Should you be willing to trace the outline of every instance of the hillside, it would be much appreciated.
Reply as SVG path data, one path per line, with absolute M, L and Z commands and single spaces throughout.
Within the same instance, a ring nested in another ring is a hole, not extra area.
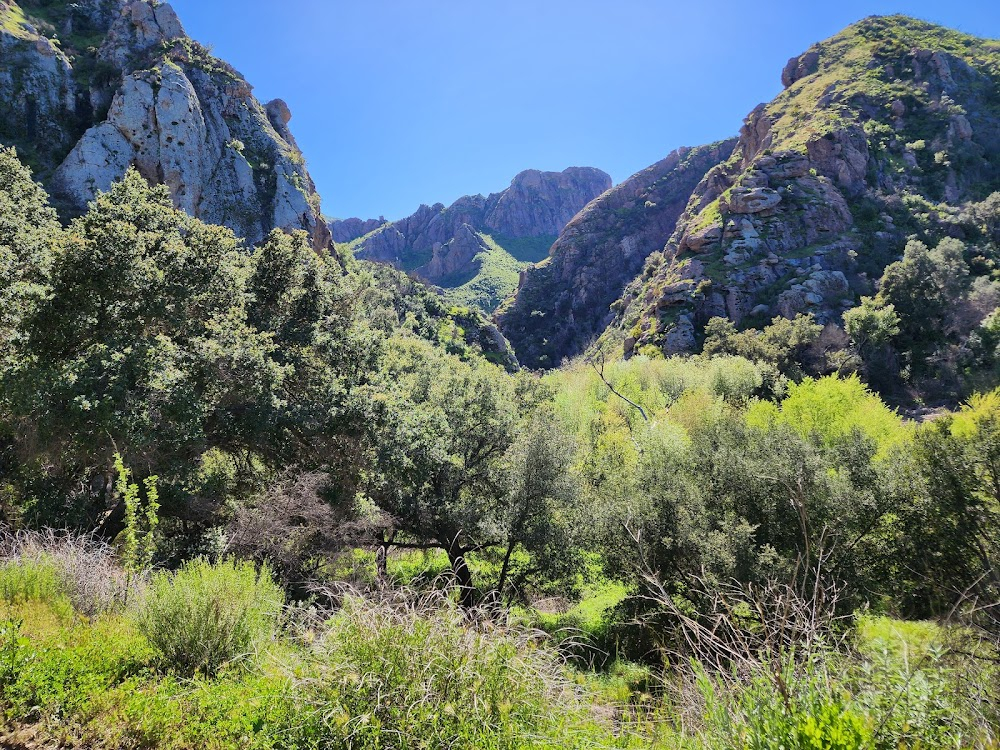
M 411 216 L 396 222 L 353 219 L 332 222 L 331 229 L 338 242 L 346 243 L 357 258 L 391 265 L 446 290 L 446 297 L 456 303 L 474 306 L 489 314 L 516 289 L 520 272 L 531 263 L 542 258 L 565 225 L 590 201 L 611 187 L 611 178 L 600 170 L 589 168 L 570 168 L 562 172 L 525 171 L 517 175 L 507 190 L 487 196 L 479 195 L 463 197 L 448 207 L 440 204 L 422 206 Z
M 692 193 L 675 232 L 616 304 L 618 315 L 604 339 L 623 341 L 626 356 L 639 351 L 691 352 L 699 349 L 705 324 L 714 316 L 727 317 L 740 328 L 763 324 L 775 316 L 810 314 L 820 323 L 839 323 L 843 314 L 884 286 L 879 282 L 887 266 L 901 257 L 909 238 L 932 246 L 946 238 L 959 239 L 969 281 L 981 276 L 979 308 L 962 331 L 950 331 L 953 342 L 966 335 L 993 309 L 987 303 L 996 296 L 991 286 L 996 249 L 982 219 L 986 199 L 1000 188 L 1000 42 L 979 39 L 904 16 L 867 18 L 791 60 L 781 76 L 786 88 L 774 101 L 756 108 L 746 119 L 732 157 L 711 170 Z
M 263 105 L 254 98 L 251 86 L 238 72 L 187 36 L 170 4 L 123 0 L 26 0 L 20 4 L 6 0 L 0 4 L 0 143 L 17 147 L 20 156 L 35 168 L 65 216 L 79 215 L 99 190 L 106 190 L 133 165 L 149 182 L 167 184 L 176 206 L 205 221 L 226 225 L 253 244 L 274 228 L 303 229 L 311 233 L 315 248 L 325 248 L 330 242 L 329 230 L 320 218 L 320 200 L 288 125 L 292 114 L 281 99 Z
M 611 322 L 613 315 L 609 308 L 639 271 L 650 254 L 663 248 L 664 238 L 671 235 L 693 189 L 710 169 L 729 157 L 735 144 L 735 140 L 692 149 L 680 149 L 595 199 L 563 229 L 545 258 L 529 267 L 523 276 L 517 292 L 497 314 L 501 328 L 514 345 L 523 363 L 531 367 L 551 367 L 578 353 Z

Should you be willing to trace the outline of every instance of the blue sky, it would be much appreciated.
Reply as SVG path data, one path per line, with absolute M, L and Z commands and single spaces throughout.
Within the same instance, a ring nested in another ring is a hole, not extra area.
M 780 91 L 780 72 L 788 58 L 868 14 L 905 13 L 990 38 L 1000 38 L 1000 3 L 993 0 L 796 0 L 362 0 L 171 0 L 190 33 L 244 73 L 260 99 L 284 98 L 293 110 L 292 127 L 319 188 L 327 215 L 402 218 L 423 203 L 450 202 L 461 195 L 502 190 L 516 173 L 527 168 L 559 170 L 569 166 L 596 166 L 610 173 L 616 183 L 660 159 L 677 146 L 707 143 L 736 133 L 745 114 Z

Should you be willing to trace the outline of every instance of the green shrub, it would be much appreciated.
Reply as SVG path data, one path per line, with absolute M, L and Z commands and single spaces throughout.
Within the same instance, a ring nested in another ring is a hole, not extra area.
M 93 701 L 124 679 L 143 671 L 152 654 L 147 643 L 125 618 L 111 616 L 96 624 L 78 620 L 71 625 L 58 626 L 52 629 L 40 628 L 47 615 L 44 606 L 25 609 L 23 621 L 0 621 L 0 708 L 6 717 L 19 721 L 45 720 L 54 723 L 84 716 L 90 711 Z M 25 635 L 29 629 L 46 631 L 42 634 Z
M 227 559 L 213 565 L 202 558 L 187 562 L 176 574 L 160 573 L 153 578 L 137 619 L 139 628 L 162 655 L 165 665 L 183 674 L 192 674 L 200 670 L 212 674 L 224 664 L 251 655 L 274 634 L 283 602 L 283 592 L 273 581 L 269 570 L 265 567 L 258 571 L 251 563 Z

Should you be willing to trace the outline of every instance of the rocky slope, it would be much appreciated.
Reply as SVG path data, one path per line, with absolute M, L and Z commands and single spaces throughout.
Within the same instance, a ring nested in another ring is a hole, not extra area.
M 589 168 L 571 168 L 561 172 L 526 171 L 516 176 L 507 190 L 486 197 L 481 195 L 463 197 L 447 208 L 441 204 L 422 206 L 411 217 L 392 223 L 354 219 L 333 222 L 330 229 L 339 242 L 351 243 L 351 249 L 357 257 L 390 265 L 409 272 L 428 282 L 454 291 L 454 300 L 467 302 L 490 312 L 516 287 L 519 270 L 545 253 L 558 234 L 580 209 L 611 187 L 611 178 L 600 170 Z
M 777 315 L 813 314 L 821 322 L 834 321 L 863 294 L 871 294 L 885 266 L 900 256 L 907 237 L 934 217 L 947 215 L 950 207 L 982 199 L 1000 187 L 1000 42 L 979 39 L 902 16 L 868 18 L 790 61 L 782 76 L 786 89 L 775 100 L 754 110 L 746 119 L 732 157 L 711 170 L 693 192 L 676 229 L 662 253 L 655 254 L 616 305 L 619 312 L 604 339 L 622 341 L 626 355 L 642 350 L 668 353 L 697 350 L 702 326 L 713 316 L 727 316 L 740 326 L 757 325 Z
M 515 348 L 523 364 L 534 368 L 558 365 L 562 359 L 580 353 L 593 338 L 602 332 L 615 316 L 609 306 L 619 298 L 627 284 L 640 272 L 647 257 L 662 248 L 667 238 L 671 235 L 693 189 L 710 169 L 730 157 L 736 139 L 695 149 L 680 149 L 594 200 L 565 227 L 545 259 L 524 272 L 516 295 L 501 308 L 498 315 L 500 326 Z
M 276 227 L 309 231 L 318 250 L 330 245 L 330 233 L 320 214 L 319 198 L 288 126 L 292 114 L 280 99 L 263 106 L 254 98 L 250 84 L 235 70 L 188 37 L 171 5 L 145 0 L 22 1 L 0 0 L 0 141 L 17 147 L 21 156 L 33 166 L 68 216 L 81 211 L 98 190 L 105 190 L 132 165 L 151 182 L 167 184 L 177 206 L 206 221 L 228 226 L 252 243 Z

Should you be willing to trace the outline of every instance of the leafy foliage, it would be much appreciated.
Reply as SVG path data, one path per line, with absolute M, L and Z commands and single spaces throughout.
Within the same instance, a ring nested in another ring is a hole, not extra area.
M 228 661 L 251 658 L 273 636 L 284 597 L 283 593 L 273 582 L 267 568 L 258 571 L 252 564 L 226 560 L 212 566 L 202 558 L 187 563 L 174 574 L 160 573 L 153 577 L 137 618 L 138 628 L 162 656 L 165 666 L 188 676 L 200 670 L 213 674 Z

